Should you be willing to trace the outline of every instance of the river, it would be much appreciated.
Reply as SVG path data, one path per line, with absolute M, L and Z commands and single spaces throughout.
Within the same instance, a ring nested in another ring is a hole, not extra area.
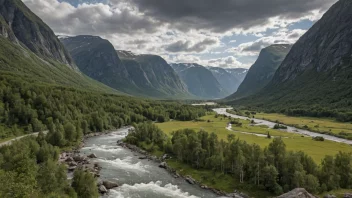
M 158 163 L 144 159 L 144 160 L 139 159 L 142 155 L 133 152 L 128 149 L 118 146 L 117 145 L 117 141 L 122 139 L 128 134 L 128 128 L 123 128 L 109 134 L 90 138 L 86 140 L 85 145 L 81 150 L 81 154 L 88 155 L 92 153 L 96 154 L 98 158 L 92 159 L 91 163 L 98 162 L 102 167 L 99 179 L 113 181 L 123 185 L 119 187 L 111 190 L 104 198 L 215 198 L 217 196 L 209 190 L 202 189 L 196 185 L 191 185 L 181 178 L 175 178 L 164 169 L 159 168 Z
M 280 129 L 283 131 L 291 133 L 295 133 L 308 136 L 314 137 L 319 136 L 324 137 L 324 139 L 336 142 L 348 144 L 352 145 L 352 140 L 349 140 L 332 136 L 330 135 L 322 134 L 306 130 L 295 128 L 296 127 L 287 126 L 287 129 Z M 226 112 L 227 109 L 233 109 L 231 108 L 217 108 L 212 110 L 214 111 L 218 114 L 229 116 L 235 118 L 243 119 L 245 120 L 250 119 L 255 121 L 256 125 L 265 125 L 269 127 L 269 128 L 273 128 L 276 123 L 264 120 L 254 118 L 250 118 L 242 116 L 231 114 Z

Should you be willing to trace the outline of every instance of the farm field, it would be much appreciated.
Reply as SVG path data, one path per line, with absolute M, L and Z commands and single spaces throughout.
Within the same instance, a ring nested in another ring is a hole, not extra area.
M 254 134 L 263 134 L 265 135 L 269 132 L 272 137 L 282 137 L 286 145 L 288 150 L 297 151 L 303 151 L 313 158 L 318 164 L 320 163 L 322 158 L 326 155 L 334 155 L 340 151 L 348 152 L 352 152 L 352 146 L 345 144 L 324 140 L 323 142 L 315 141 L 310 137 L 303 136 L 296 134 L 284 132 L 281 131 L 258 126 L 251 126 L 250 121 L 248 120 L 239 120 L 242 124 L 242 126 L 232 126 L 233 132 L 226 129 L 227 124 L 230 120 L 221 116 L 215 117 L 215 114 L 211 114 L 206 116 L 202 117 L 200 121 L 188 121 L 184 122 L 180 121 L 173 121 L 162 123 L 157 123 L 157 126 L 167 134 L 171 135 L 173 131 L 187 128 L 197 130 L 195 131 L 203 130 L 216 133 L 220 139 L 226 139 L 229 134 L 235 134 L 237 139 L 238 138 L 245 141 L 250 144 L 256 143 L 263 148 L 267 146 L 273 140 L 266 137 L 257 136 Z M 252 134 L 245 134 L 240 132 L 254 133 Z

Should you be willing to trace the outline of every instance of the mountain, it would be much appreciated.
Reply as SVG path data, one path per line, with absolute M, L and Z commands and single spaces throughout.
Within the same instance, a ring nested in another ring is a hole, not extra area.
M 189 95 L 185 87 L 177 75 L 164 59 L 158 56 L 150 55 L 134 55 L 133 53 L 125 51 L 116 51 L 114 47 L 109 41 L 97 36 L 83 35 L 70 37 L 61 37 L 60 39 L 68 50 L 81 71 L 86 74 L 86 75 L 115 89 L 131 95 L 152 97 L 159 98 L 185 97 Z
M 238 68 L 226 69 L 218 67 L 207 67 L 207 69 L 211 71 L 220 84 L 225 90 L 225 91 L 229 93 L 233 93 L 237 91 L 238 88 L 242 82 L 247 73 L 248 69 Z
M 109 41 L 96 36 L 84 35 L 69 37 L 60 37 L 61 42 L 62 42 L 73 58 L 75 62 L 81 71 L 88 76 L 113 88 L 121 91 L 127 93 L 132 90 L 136 90 L 138 89 L 129 75 L 127 70 L 115 50 L 113 46 Z
M 298 113 L 302 114 L 306 113 L 319 115 L 332 116 L 336 116 L 337 112 L 345 112 L 345 115 L 352 111 L 352 17 L 351 13 L 352 7 L 352 1 L 348 0 L 340 0 L 329 9 L 319 21 L 296 42 L 276 72 L 272 80 L 261 92 L 250 98 L 246 98 L 239 103 L 248 103 L 249 105 L 262 106 L 278 111 L 286 111 L 290 110 L 291 113 Z M 298 110 L 293 112 L 293 108 Z
M 236 99 L 251 95 L 259 91 L 265 87 L 272 79 L 276 71 L 284 59 L 291 49 L 291 45 L 285 44 L 275 44 L 262 49 L 257 60 L 256 61 L 249 70 L 248 73 L 242 83 L 239 87 L 236 93 L 228 97 L 228 99 Z
M 66 64 L 70 66 L 74 69 L 76 69 L 71 58 L 51 29 L 38 17 L 34 14 L 19 0 L 2 0 L 0 3 L 0 34 L 4 37 L 15 43 L 18 43 L 26 47 L 37 55 L 42 58 L 48 58 L 53 59 L 61 63 Z
M 87 90 L 97 90 L 112 93 L 118 93 L 112 89 L 89 78 L 80 72 L 69 54 L 50 28 L 39 18 L 34 14 L 19 0 L 0 0 L 0 71 L 2 75 L 21 77 L 23 79 L 31 82 L 46 83 L 86 89 Z
M 139 92 L 152 97 L 175 98 L 187 98 L 191 97 L 181 79 L 168 63 L 161 57 L 156 55 L 151 55 L 147 54 L 137 55 L 133 53 L 128 51 L 118 50 L 117 53 L 125 66 L 130 77 L 139 89 L 137 95 Z
M 226 96 L 228 92 L 222 88 L 220 84 L 214 76 L 211 71 L 204 67 L 200 65 L 191 63 L 181 63 L 177 64 L 170 64 L 173 69 L 177 72 L 183 81 L 187 86 L 190 93 L 198 97 L 205 99 L 213 99 L 220 98 Z

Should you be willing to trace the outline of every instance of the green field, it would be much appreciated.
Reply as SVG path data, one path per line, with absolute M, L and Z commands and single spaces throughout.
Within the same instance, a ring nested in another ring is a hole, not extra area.
M 344 133 L 348 133 L 352 134 L 352 123 L 344 123 L 333 120 L 335 119 L 321 118 L 303 117 L 299 117 L 287 116 L 283 114 L 278 114 L 274 113 L 270 114 L 266 113 L 257 113 L 255 116 L 256 118 L 261 119 L 268 120 L 273 122 L 278 121 L 287 125 L 294 126 L 298 128 L 306 128 L 309 130 L 319 132 L 331 132 L 335 134 L 338 134 L 342 132 Z
M 312 137 L 302 137 L 301 135 L 265 128 L 258 126 L 250 126 L 250 121 L 246 120 L 240 120 L 243 124 L 242 127 L 235 127 L 231 128 L 236 131 L 230 131 L 225 128 L 229 122 L 228 118 L 224 118 L 221 116 L 215 119 L 215 114 L 211 114 L 200 118 L 205 121 L 189 121 L 185 122 L 177 121 L 172 121 L 164 123 L 159 123 L 156 125 L 166 133 L 170 135 L 174 131 L 187 128 L 198 130 L 202 129 L 209 132 L 214 132 L 222 139 L 226 139 L 228 134 L 235 134 L 237 138 L 245 141 L 250 144 L 255 143 L 259 145 L 263 148 L 268 145 L 272 140 L 265 137 L 259 137 L 255 135 L 249 134 L 244 134 L 239 132 L 247 132 L 261 134 L 266 134 L 269 132 L 271 136 L 278 136 L 282 137 L 286 145 L 288 150 L 299 151 L 303 151 L 313 158 L 319 165 L 322 158 L 326 155 L 334 155 L 340 151 L 348 152 L 352 152 L 352 146 L 345 144 L 329 141 L 326 140 L 322 142 L 312 140 Z

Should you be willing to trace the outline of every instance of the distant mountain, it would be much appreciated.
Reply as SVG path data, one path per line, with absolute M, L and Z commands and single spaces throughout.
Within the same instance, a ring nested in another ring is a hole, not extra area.
M 87 90 L 97 90 L 112 93 L 118 93 L 110 88 L 89 78 L 80 72 L 69 54 L 50 28 L 24 5 L 21 0 L 0 0 L 0 71 L 2 75 L 6 75 L 21 76 L 22 80 L 26 80 L 32 82 L 46 83 L 58 85 L 63 85 L 71 87 L 83 88 Z
M 232 93 L 236 92 L 238 88 L 242 82 L 246 75 L 248 70 L 247 69 L 239 68 L 226 69 L 218 67 L 207 67 L 213 74 L 216 78 L 220 84 L 228 93 Z
M 245 97 L 256 93 L 265 87 L 272 79 L 276 71 L 290 50 L 292 45 L 284 44 L 276 44 L 265 48 L 261 50 L 260 54 L 256 62 L 252 66 L 249 70 L 247 75 L 238 89 L 236 93 L 228 97 L 228 99 L 236 99 Z
M 170 64 L 172 67 L 179 75 L 183 81 L 187 86 L 189 92 L 198 97 L 205 99 L 214 99 L 224 97 L 229 94 L 220 84 L 214 76 L 211 71 L 204 67 L 200 65 L 191 63 L 181 63 L 177 64 Z
M 244 68 L 225 68 L 225 70 L 234 76 L 240 80 L 238 81 L 243 81 L 246 76 L 248 72 L 248 69 Z
M 97 36 L 81 35 L 82 36 L 66 37 L 59 37 L 68 50 L 81 71 L 90 77 L 115 89 L 131 95 L 161 98 L 172 98 L 177 97 L 182 98 L 189 95 L 185 87 L 182 83 L 180 79 L 170 66 L 161 57 L 152 55 L 135 55 L 131 52 L 123 51 L 116 51 L 110 42 Z
M 174 98 L 187 98 L 191 97 L 186 88 L 177 74 L 167 62 L 162 58 L 160 56 L 144 54 L 142 55 L 137 55 L 131 52 L 127 51 L 118 50 L 117 53 L 125 66 L 130 77 L 139 89 L 139 92 L 153 97 Z
M 352 115 L 352 42 L 352 17 L 351 13 L 352 7 L 352 0 L 340 0 L 329 9 L 320 20 L 315 23 L 293 46 L 291 50 L 276 72 L 271 82 L 260 92 L 252 97 L 235 102 L 255 106 L 259 106 L 272 109 L 276 111 L 288 111 L 292 114 L 302 114 L 319 116 L 336 116 L 342 118 L 349 114 Z

